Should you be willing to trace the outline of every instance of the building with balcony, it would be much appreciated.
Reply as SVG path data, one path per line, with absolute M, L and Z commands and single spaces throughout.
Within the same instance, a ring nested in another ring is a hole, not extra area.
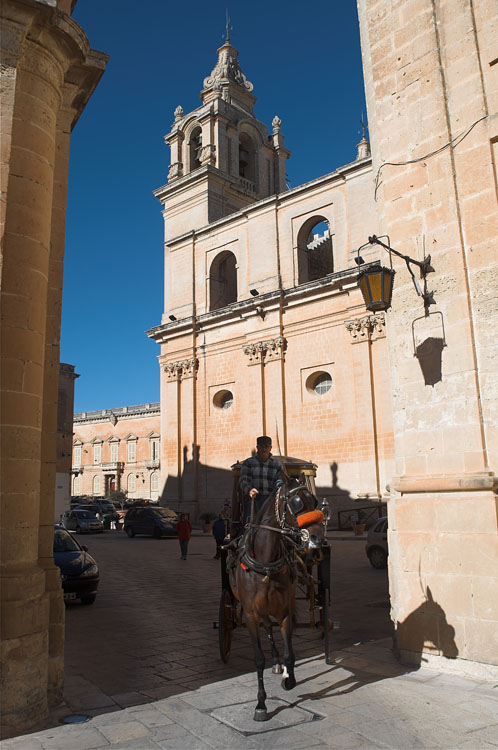
M 160 429 L 159 402 L 74 414 L 74 432 L 73 437 L 71 495 L 108 496 L 112 491 L 123 490 L 129 500 L 138 499 L 158 500 L 160 484 Z

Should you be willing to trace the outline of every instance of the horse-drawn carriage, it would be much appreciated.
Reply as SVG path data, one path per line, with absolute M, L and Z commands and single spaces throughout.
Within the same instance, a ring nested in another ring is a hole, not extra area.
M 319 629 L 322 638 L 325 661 L 328 661 L 330 623 L 328 616 L 330 600 L 330 549 L 325 535 L 329 512 L 328 504 L 317 500 L 314 478 L 317 468 L 315 464 L 295 458 L 275 456 L 284 468 L 285 482 L 274 490 L 257 514 L 253 514 L 237 539 L 227 539 L 221 553 L 221 597 L 219 609 L 219 645 L 221 659 L 226 663 L 229 658 L 233 632 L 237 627 L 246 626 L 253 642 L 259 687 L 254 720 L 263 721 L 267 719 L 263 681 L 264 657 L 260 642 L 259 625 L 263 624 L 270 642 L 274 673 L 283 675 L 282 687 L 289 690 L 295 686 L 292 632 L 296 625 L 295 616 L 296 592 L 301 592 L 308 603 L 309 626 Z M 234 478 L 232 501 L 232 529 L 241 516 L 244 500 L 239 485 L 241 463 L 236 463 L 231 467 Z M 273 624 L 280 625 L 284 646 L 284 669 L 282 665 L 272 634 Z

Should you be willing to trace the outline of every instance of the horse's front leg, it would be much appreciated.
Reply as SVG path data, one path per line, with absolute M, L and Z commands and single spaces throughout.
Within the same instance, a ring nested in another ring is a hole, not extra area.
M 282 687 L 287 690 L 293 689 L 296 685 L 296 681 L 294 673 L 295 657 L 292 646 L 292 615 L 290 614 L 283 619 L 281 626 L 281 631 L 284 644 L 284 665 L 285 663 L 284 678 L 282 681 Z
M 283 671 L 281 663 L 279 654 L 274 640 L 272 626 L 272 624 L 268 617 L 268 620 L 264 622 L 264 625 L 270 644 L 272 656 L 272 674 L 282 674 Z
M 265 663 L 265 657 L 261 645 L 259 629 L 259 620 L 253 617 L 249 617 L 246 612 L 246 622 L 251 638 L 254 650 L 255 662 L 257 671 L 258 683 L 258 701 L 253 718 L 256 721 L 266 721 L 268 718 L 266 705 L 265 701 L 267 696 L 264 687 L 264 682 L 263 678 Z

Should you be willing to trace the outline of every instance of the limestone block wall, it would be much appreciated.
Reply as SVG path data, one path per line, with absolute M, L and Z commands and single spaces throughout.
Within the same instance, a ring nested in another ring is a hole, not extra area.
M 64 616 L 59 574 L 53 563 L 53 525 L 56 466 L 56 423 L 64 222 L 70 133 L 104 70 L 107 56 L 93 51 L 80 27 L 66 14 L 67 2 L 60 7 L 32 0 L 2 2 L 2 161 L 1 198 L 2 240 L 2 474 L 3 490 L 1 519 L 2 679 L 2 732 L 7 734 L 26 730 L 46 715 L 48 702 L 60 698 L 62 688 Z
M 448 4 L 421 0 L 393 3 L 382 0 L 358 0 L 362 47 L 380 232 L 390 234 L 392 246 L 420 260 L 430 252 L 434 271 L 427 279 L 435 301 L 427 317 L 402 262 L 396 264 L 397 271 L 392 311 L 386 315 L 393 398 L 396 473 L 391 482 L 390 521 L 390 580 L 393 618 L 397 626 L 399 648 L 406 658 L 419 661 L 421 651 L 452 664 L 455 657 L 461 660 L 458 668 L 470 669 L 470 662 L 498 665 L 498 600 L 495 595 L 498 566 L 497 503 L 497 420 L 498 386 L 493 331 L 498 313 L 497 274 L 496 142 L 498 138 L 496 33 L 498 21 L 495 4 L 486 0 L 457 0 Z

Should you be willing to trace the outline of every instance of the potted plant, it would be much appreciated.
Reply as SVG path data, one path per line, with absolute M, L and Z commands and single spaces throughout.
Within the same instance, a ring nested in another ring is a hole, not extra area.
M 366 512 L 360 510 L 360 511 L 356 512 L 352 518 L 353 520 L 353 530 L 355 535 L 361 535 L 365 532 L 366 526 Z
M 211 533 L 211 521 L 216 518 L 216 514 L 208 511 L 201 514 L 200 516 L 200 520 L 203 521 L 203 533 Z

